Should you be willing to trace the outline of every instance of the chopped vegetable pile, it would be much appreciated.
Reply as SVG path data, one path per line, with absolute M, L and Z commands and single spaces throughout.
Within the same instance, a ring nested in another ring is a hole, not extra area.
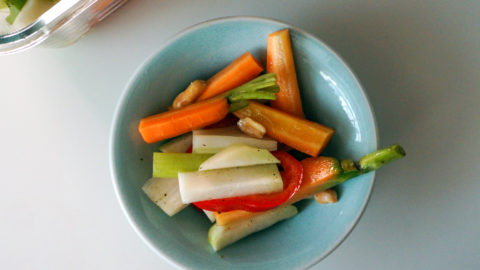
M 141 119 L 138 129 L 145 143 L 154 143 L 169 140 L 161 145 L 158 152 L 153 153 L 153 176 L 142 186 L 146 195 L 168 215 L 172 216 L 191 204 L 202 210 L 210 221 L 215 223 L 208 232 L 208 239 L 213 249 L 217 251 L 253 233 L 264 229 L 280 221 L 294 216 L 299 212 L 293 204 L 313 196 L 321 204 L 335 203 L 338 199 L 336 191 L 331 188 L 357 176 L 376 170 L 385 164 L 405 156 L 404 150 L 397 144 L 366 155 L 357 162 L 319 156 L 334 134 L 334 130 L 321 124 L 305 119 L 297 79 L 291 45 L 289 30 L 284 29 L 268 35 L 266 73 L 262 75 L 263 67 L 248 51 L 208 80 L 196 80 L 177 96 L 168 111 Z M 290 149 L 298 151 L 311 156 L 299 161 L 285 150 Z

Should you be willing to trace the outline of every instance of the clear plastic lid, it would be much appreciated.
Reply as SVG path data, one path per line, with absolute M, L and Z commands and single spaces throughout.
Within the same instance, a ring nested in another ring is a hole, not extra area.
M 17 31 L 0 36 L 0 54 L 6 54 L 19 52 L 37 45 L 41 44 L 46 47 L 62 47 L 71 44 L 81 37 L 92 27 L 126 2 L 128 0 L 61 0 L 50 8 L 31 24 Z

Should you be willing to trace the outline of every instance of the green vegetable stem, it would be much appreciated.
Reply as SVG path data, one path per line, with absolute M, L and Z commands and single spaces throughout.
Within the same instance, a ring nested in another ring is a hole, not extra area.
M 402 147 L 397 144 L 395 144 L 388 147 L 371 153 L 364 156 L 356 163 L 351 160 L 343 160 L 340 162 L 342 171 L 339 175 L 335 177 L 335 185 L 343 182 L 347 180 L 355 177 L 378 169 L 384 165 L 391 162 L 404 157 L 406 153 Z
M 259 100 L 275 100 L 276 98 L 275 93 L 279 93 L 280 89 L 276 82 L 276 75 L 273 73 L 267 73 L 256 78 L 244 84 L 225 93 L 224 96 L 228 99 L 231 104 L 230 111 L 233 112 L 248 106 L 248 102 L 245 101 L 254 99 Z

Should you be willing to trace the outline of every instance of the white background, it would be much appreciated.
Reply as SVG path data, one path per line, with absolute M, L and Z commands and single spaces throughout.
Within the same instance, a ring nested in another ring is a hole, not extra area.
M 480 269 L 480 141 L 480 1 L 306 1 L 279 0 L 265 1 L 183 1 L 137 0 L 129 3 L 104 21 L 73 46 L 61 49 L 34 49 L 23 53 L 0 58 L 0 269 L 173 269 L 167 263 L 152 252 L 134 233 L 120 209 L 113 191 L 108 166 L 108 142 L 110 125 L 116 103 L 126 83 L 136 68 L 171 36 L 189 25 L 217 17 L 232 15 L 255 15 L 275 18 L 305 29 L 322 39 L 342 56 L 357 74 L 370 98 L 376 112 L 382 146 L 397 142 L 405 146 L 408 153 L 407 159 L 380 170 L 370 203 L 361 221 L 347 240 L 315 269 Z

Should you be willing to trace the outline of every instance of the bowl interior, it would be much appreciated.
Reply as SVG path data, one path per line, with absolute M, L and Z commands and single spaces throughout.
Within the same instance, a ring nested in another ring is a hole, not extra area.
M 272 32 L 286 27 L 290 27 L 300 89 L 307 118 L 334 128 L 336 133 L 323 155 L 330 155 L 341 158 L 357 158 L 376 148 L 376 129 L 372 113 L 364 93 L 353 75 L 339 57 L 321 42 L 302 31 L 281 23 L 264 19 L 243 17 L 211 21 L 193 27 L 176 36 L 138 70 L 125 92 L 116 113 L 112 133 L 111 153 L 113 178 L 117 193 L 128 218 L 138 233 L 152 248 L 171 262 L 181 267 L 199 269 L 289 269 L 306 267 L 323 258 L 337 246 L 354 226 L 367 202 L 373 183 L 373 173 L 354 179 L 338 187 L 340 199 L 336 204 L 323 206 L 309 200 L 298 203 L 299 214 L 266 230 L 248 237 L 217 253 L 213 252 L 207 241 L 207 232 L 211 224 L 203 214 L 190 206 L 172 218 L 168 217 L 143 194 L 141 187 L 146 180 L 151 177 L 152 165 L 152 154 L 159 146 L 144 143 L 139 135 L 137 128 L 140 118 L 166 110 L 175 96 L 193 80 L 208 78 L 247 50 L 265 63 L 267 35 Z

